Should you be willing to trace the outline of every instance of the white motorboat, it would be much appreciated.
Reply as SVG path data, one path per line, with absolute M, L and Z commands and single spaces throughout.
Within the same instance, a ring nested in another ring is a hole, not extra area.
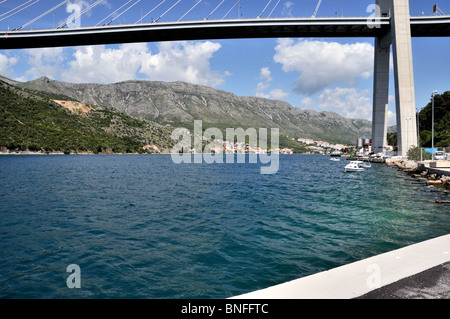
M 364 162 L 360 161 L 349 161 L 351 162 L 347 164 L 344 169 L 345 172 L 357 172 L 364 171 L 364 168 L 360 165 Z
M 335 157 L 331 157 L 330 160 L 331 161 L 335 161 L 336 162 L 340 161 L 340 158 Z

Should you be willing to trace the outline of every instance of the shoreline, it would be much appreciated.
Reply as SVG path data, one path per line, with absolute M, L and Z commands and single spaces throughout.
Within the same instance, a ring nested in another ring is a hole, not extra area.
M 171 155 L 171 152 L 149 153 L 95 153 L 89 152 L 69 153 L 69 154 L 62 152 L 39 152 L 23 151 L 18 152 L 0 152 L 0 156 L 6 156 L 11 155 L 9 156 L 28 155 Z M 260 155 L 264 154 L 292 155 L 323 155 L 319 154 L 295 153 L 291 154 L 279 153 L 235 153 L 234 155 Z M 210 153 L 189 153 L 189 155 L 215 155 Z M 222 153 L 222 155 L 233 155 L 233 154 Z M 329 154 L 322 154 L 327 156 Z
M 9 156 L 30 155 L 62 155 L 169 155 L 172 153 L 96 153 L 87 152 L 73 153 L 69 153 L 69 154 L 62 152 L 35 152 L 23 151 L 21 152 L 0 152 L 0 156 Z
M 433 186 L 441 189 L 450 196 L 450 161 L 439 160 L 414 161 L 401 158 L 392 158 L 385 161 L 387 165 L 402 171 L 406 174 L 410 176 L 412 182 L 413 182 L 427 186 Z

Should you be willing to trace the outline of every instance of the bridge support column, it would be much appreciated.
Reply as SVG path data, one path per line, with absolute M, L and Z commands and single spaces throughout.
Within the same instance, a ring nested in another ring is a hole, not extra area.
M 381 38 L 375 38 L 375 45 L 374 82 L 372 127 L 372 147 L 375 154 L 380 153 L 385 154 L 387 141 L 387 112 L 389 93 L 389 79 L 390 57 L 390 46 L 384 49 L 381 45 Z
M 413 146 L 417 146 L 417 136 L 415 94 L 413 70 L 410 18 L 409 0 L 393 0 L 393 11 L 392 28 L 395 82 L 396 94 L 396 103 L 398 142 L 399 155 L 406 156 L 409 149 Z
M 398 155 L 406 156 L 409 149 L 413 146 L 417 146 L 417 136 L 414 81 L 413 70 L 412 51 L 410 21 L 409 0 L 377 0 L 377 3 L 380 7 L 382 15 L 391 14 L 391 33 L 382 38 L 377 38 L 375 42 L 374 98 L 373 103 L 373 107 L 372 142 L 375 153 L 383 152 L 385 145 L 385 141 L 387 132 L 387 114 L 386 106 L 389 96 L 387 87 L 389 82 L 387 73 L 389 68 L 389 54 L 385 51 L 390 49 L 388 44 L 392 43 L 393 50 L 397 128 Z

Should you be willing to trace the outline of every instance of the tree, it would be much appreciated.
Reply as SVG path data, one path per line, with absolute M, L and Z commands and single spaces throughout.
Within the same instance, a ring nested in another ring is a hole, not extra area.
M 423 160 L 427 160 L 431 159 L 431 158 L 430 154 L 421 148 L 419 147 L 413 147 L 409 149 L 407 155 L 408 160 L 417 161 Z M 422 156 L 421 154 L 422 151 Z
M 397 132 L 387 133 L 387 144 L 393 146 L 394 150 L 394 151 L 398 150 L 397 141 Z
M 436 147 L 446 147 L 450 146 L 450 91 L 447 91 L 442 94 L 435 95 L 434 100 L 434 143 Z M 431 147 L 432 125 L 432 101 L 430 101 L 420 112 L 418 116 L 420 137 L 421 147 Z

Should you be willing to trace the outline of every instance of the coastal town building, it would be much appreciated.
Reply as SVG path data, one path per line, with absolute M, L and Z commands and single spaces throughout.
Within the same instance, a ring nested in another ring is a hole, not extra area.
M 312 139 L 304 138 L 298 138 L 297 141 L 301 143 L 309 145 L 317 143 Z
M 311 152 L 314 153 L 319 153 L 323 154 L 325 151 L 326 150 L 322 147 L 318 146 L 309 146 L 307 147 L 310 151 L 311 154 Z
M 341 151 L 348 148 L 352 148 L 352 146 L 350 146 L 342 144 L 333 144 L 326 141 L 319 140 L 315 140 L 308 138 L 304 138 L 300 137 L 296 141 L 310 146 L 306 147 L 309 151 L 306 153 L 319 153 L 323 154 L 328 153 L 335 151 Z
M 225 140 L 216 139 L 212 141 L 203 139 L 209 142 L 208 148 L 211 153 L 222 154 L 266 154 L 270 153 L 275 154 L 294 154 L 296 151 L 292 148 L 287 147 L 283 148 L 265 148 L 258 146 L 253 146 L 243 142 L 232 142 Z M 307 151 L 302 151 L 302 153 L 310 154 L 313 153 L 328 154 L 334 152 L 341 152 L 346 149 L 354 148 L 355 147 L 342 144 L 333 144 L 329 142 L 321 140 L 316 141 L 312 139 L 302 137 L 292 140 L 309 146 L 306 147 Z M 195 154 L 199 153 L 194 148 L 190 149 L 190 153 Z M 151 147 L 153 145 L 148 145 L 143 148 Z M 148 148 L 151 153 L 153 148 Z M 205 152 L 204 148 L 200 153 Z M 157 149 L 156 152 L 160 152 Z
M 293 154 L 294 152 L 294 150 L 289 148 L 284 148 L 280 150 L 280 153 L 283 154 Z
M 316 145 L 319 146 L 327 148 L 330 148 L 331 147 L 329 142 L 323 141 L 316 141 Z
M 234 143 L 227 141 L 216 140 L 210 144 L 208 148 L 211 153 L 220 154 L 266 154 L 270 153 L 277 154 L 294 154 L 294 149 L 290 148 L 278 148 L 270 149 L 264 148 L 257 146 L 252 146 L 242 142 L 236 142 Z M 147 145 L 143 149 L 150 151 L 152 150 L 151 145 Z M 189 150 L 191 154 L 197 154 L 198 152 L 193 148 Z M 205 152 L 205 150 L 202 151 Z

